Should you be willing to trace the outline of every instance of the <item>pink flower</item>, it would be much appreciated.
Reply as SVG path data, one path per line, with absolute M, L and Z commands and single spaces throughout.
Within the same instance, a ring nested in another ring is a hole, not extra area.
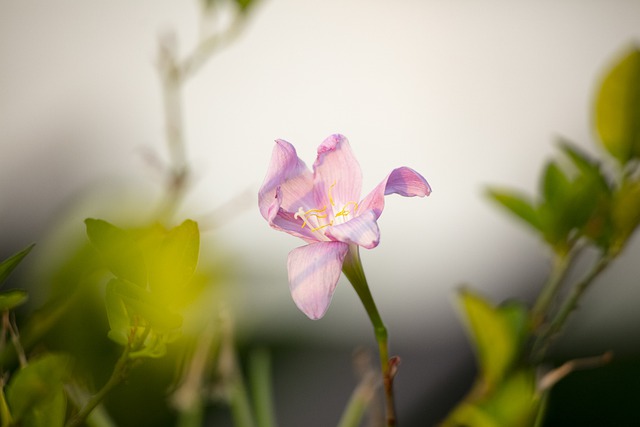
M 309 244 L 290 251 L 288 258 L 288 273 L 290 290 L 294 301 L 300 310 L 312 319 L 320 319 L 328 308 L 342 269 L 345 259 L 350 251 L 357 251 L 359 245 L 370 250 L 378 245 L 380 236 L 377 220 L 384 209 L 384 195 L 395 193 L 406 197 L 430 195 L 431 188 L 422 176 L 408 167 L 396 168 L 377 186 L 364 199 L 360 200 L 362 179 L 360 167 L 346 138 L 337 134 L 329 136 L 318 148 L 312 173 L 298 156 L 294 147 L 284 140 L 277 140 L 266 176 L 258 195 L 260 211 L 271 227 L 301 238 Z

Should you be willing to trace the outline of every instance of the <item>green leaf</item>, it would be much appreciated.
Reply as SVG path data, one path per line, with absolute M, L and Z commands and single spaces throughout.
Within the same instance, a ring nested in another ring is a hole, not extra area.
M 565 174 L 555 161 L 549 161 L 546 167 L 543 175 L 542 192 L 545 201 L 554 211 L 563 210 L 566 205 L 570 184 L 569 180 Z
M 480 396 L 471 395 L 455 408 L 442 425 L 442 427 L 530 427 L 534 425 L 541 399 L 536 389 L 535 372 L 532 368 L 516 369 L 505 377 L 492 393 Z
M 115 287 L 119 279 L 112 279 L 106 284 L 105 299 L 105 304 L 110 330 L 108 334 L 108 337 L 117 343 L 124 346 L 128 344 L 132 321 L 130 318 L 123 300 L 117 292 Z
M 234 0 L 234 1 L 240 10 L 241 12 L 246 13 L 250 10 L 250 8 L 254 6 L 257 2 L 256 0 Z
M 7 291 L 3 292 L 0 292 L 0 312 L 8 311 L 14 309 L 18 306 L 24 303 L 28 298 L 28 293 L 23 290 L 16 289 Z
M 182 318 L 179 314 L 171 312 L 165 301 L 162 300 L 152 293 L 132 283 L 116 279 L 111 281 L 111 291 L 114 295 L 113 298 L 120 298 L 126 309 L 129 320 L 129 326 L 142 326 L 139 321 L 143 320 L 149 323 L 153 329 L 159 332 L 168 331 L 179 328 L 182 324 Z
M 621 251 L 626 244 L 629 238 L 640 224 L 640 180 L 626 180 L 614 195 L 612 206 L 612 215 L 615 237 L 615 251 Z
M 489 189 L 488 196 L 516 216 L 523 220 L 535 229 L 540 230 L 541 228 L 538 214 L 532 203 L 524 197 L 516 193 L 494 189 Z
M 468 290 L 462 290 L 459 294 L 459 299 L 468 321 L 468 328 L 477 354 L 480 376 L 485 390 L 492 390 L 498 385 L 508 370 L 512 366 L 519 354 L 521 345 L 526 329 L 527 310 L 521 305 L 512 303 L 496 308 L 480 296 Z
M 178 293 L 191 279 L 197 266 L 199 254 L 199 232 L 197 223 L 187 219 L 180 225 L 170 230 L 165 237 L 149 266 L 149 286 L 152 292 L 156 293 L 165 299 L 174 300 L 179 297 Z
M 640 157 L 640 50 L 634 46 L 620 61 L 616 62 L 606 75 L 599 90 L 595 106 L 595 117 L 596 127 L 602 143 L 609 152 L 623 164 L 634 158 Z
M 7 387 L 6 398 L 13 417 L 16 422 L 24 421 L 22 425 L 27 426 L 58 426 L 63 424 L 66 405 L 64 398 L 63 382 L 68 376 L 70 363 L 68 357 L 56 354 L 48 354 L 30 361 L 29 365 L 19 370 L 11 379 Z M 43 423 L 43 414 L 50 414 L 49 424 Z
M 86 219 L 85 221 L 87 232 L 89 239 L 101 255 L 105 263 L 114 275 L 122 279 L 127 280 L 140 286 L 146 287 L 147 279 L 147 273 L 143 255 L 130 233 L 115 226 L 103 220 L 95 219 Z
M 4 282 L 10 274 L 30 251 L 32 250 L 35 245 L 33 244 L 10 257 L 4 260 L 0 265 L 0 285 Z

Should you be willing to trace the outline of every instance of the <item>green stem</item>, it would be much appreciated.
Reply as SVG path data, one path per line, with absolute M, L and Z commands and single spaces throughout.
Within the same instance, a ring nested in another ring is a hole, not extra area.
M 253 401 L 255 410 L 256 419 L 258 427 L 276 427 L 275 406 L 272 397 L 272 391 L 271 368 L 270 356 L 267 350 L 263 348 L 255 349 L 250 355 L 249 362 L 249 368 Z
M 614 258 L 606 253 L 605 255 L 601 256 L 584 278 L 575 284 L 571 292 L 552 321 L 549 326 L 539 337 L 534 348 L 534 353 L 537 359 L 541 359 L 555 336 L 562 328 L 566 322 L 569 316 L 576 308 L 580 299 L 585 292 L 594 280 L 609 264 Z
M 364 415 L 375 393 L 376 387 L 376 380 L 372 377 L 371 373 L 367 373 L 353 392 L 339 422 L 338 427 L 355 427 L 359 426 Z
M 103 400 L 112 389 L 124 380 L 128 371 L 130 362 L 129 355 L 131 348 L 128 344 L 118 360 L 110 377 L 103 387 L 94 395 L 89 400 L 81 410 L 67 423 L 65 427 L 76 427 L 82 425 L 83 423 L 90 414 Z
M 544 286 L 532 310 L 532 314 L 533 328 L 536 329 L 543 324 L 548 313 L 549 307 L 562 285 L 564 279 L 575 256 L 574 252 L 570 252 L 562 255 L 554 255 L 552 270 L 548 280 Z
M 387 329 L 380 316 L 369 288 L 359 255 L 359 247 L 351 244 L 343 265 L 343 272 L 347 278 L 351 283 L 364 306 L 372 324 L 378 345 L 384 387 L 386 416 L 387 427 L 392 427 L 397 425 L 393 386 L 392 364 L 390 363 L 388 347 L 388 336 Z

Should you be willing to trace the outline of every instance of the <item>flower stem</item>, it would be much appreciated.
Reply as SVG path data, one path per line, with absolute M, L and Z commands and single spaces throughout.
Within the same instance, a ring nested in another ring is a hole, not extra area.
M 392 427 L 397 425 L 395 405 L 393 389 L 393 371 L 396 365 L 395 360 L 393 364 L 389 357 L 387 329 L 380 316 L 369 288 L 359 255 L 359 247 L 351 244 L 343 265 L 343 272 L 354 288 L 362 303 L 369 317 L 373 327 L 378 346 L 379 353 L 384 386 L 385 398 L 386 419 L 387 427 Z

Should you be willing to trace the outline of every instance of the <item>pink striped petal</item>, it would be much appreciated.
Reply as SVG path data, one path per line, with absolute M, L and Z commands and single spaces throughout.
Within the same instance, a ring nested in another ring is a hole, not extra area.
M 353 243 L 368 249 L 372 249 L 378 245 L 380 237 L 380 232 L 376 221 L 377 217 L 373 210 L 367 210 L 356 217 L 344 223 L 328 228 L 325 234 L 332 239 L 350 244 Z
M 277 187 L 275 192 L 275 196 L 272 204 L 268 207 L 266 219 L 271 227 L 275 229 L 301 238 L 308 242 L 314 241 L 318 241 L 318 236 L 313 233 L 310 227 L 302 227 L 303 222 L 295 213 L 286 211 L 280 207 L 282 196 L 281 187 Z
M 319 206 L 328 206 L 333 203 L 341 206 L 351 201 L 359 200 L 361 192 L 362 178 L 360 166 L 355 157 L 346 138 L 338 133 L 325 139 L 317 151 L 318 156 L 313 165 L 314 172 L 313 177 L 316 202 Z
M 294 213 L 302 206 L 314 206 L 313 191 L 313 176 L 305 164 L 297 155 L 295 148 L 289 143 L 283 140 L 276 140 L 271 159 L 266 176 L 258 194 L 259 208 L 263 217 L 268 220 L 273 219 L 279 209 Z M 279 196 L 276 192 L 280 191 Z
M 360 204 L 358 209 L 366 210 L 370 209 L 374 211 L 376 220 L 380 216 L 384 208 L 384 196 L 395 193 L 407 197 L 419 196 L 420 197 L 428 196 L 431 192 L 431 188 L 425 178 L 417 172 L 410 168 L 406 167 L 401 167 L 394 170 L 364 198 Z
M 298 308 L 312 320 L 320 319 L 325 313 L 330 303 L 342 269 L 343 262 L 348 250 L 348 244 L 340 242 L 319 242 L 296 248 L 290 252 L 288 258 L 288 270 L 289 284 L 292 297 Z

